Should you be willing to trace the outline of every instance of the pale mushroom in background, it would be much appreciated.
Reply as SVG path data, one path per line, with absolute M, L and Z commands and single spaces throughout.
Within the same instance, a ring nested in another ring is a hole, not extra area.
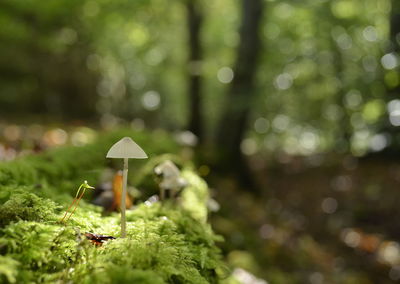
M 145 159 L 149 157 L 147 155 L 140 146 L 135 143 L 130 137 L 124 137 L 110 148 L 106 156 L 108 158 L 117 158 L 124 159 L 123 178 L 123 187 L 121 199 L 121 237 L 124 238 L 126 237 L 126 219 L 125 215 L 126 207 L 127 183 L 128 165 L 128 158 L 139 159 Z
M 174 198 L 176 194 L 179 190 L 187 185 L 187 181 L 181 177 L 180 171 L 176 165 L 169 160 L 168 159 L 153 169 L 155 173 L 162 178 L 161 182 L 159 183 L 160 191 L 160 199 L 163 200 L 165 199 L 165 192 L 169 189 L 171 193 L 169 198 Z

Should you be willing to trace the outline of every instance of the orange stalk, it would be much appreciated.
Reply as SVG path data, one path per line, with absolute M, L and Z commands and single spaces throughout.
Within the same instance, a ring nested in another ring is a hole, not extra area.
M 63 217 L 60 221 L 61 222 L 67 222 L 74 213 L 76 211 L 77 207 L 85 192 L 86 188 L 95 189 L 89 185 L 88 185 L 87 181 L 84 181 L 84 183 L 80 185 L 80 186 L 77 191 L 76 195 L 73 201 L 66 211 Z M 70 214 L 68 218 L 64 221 L 70 210 L 75 203 L 75 206 L 73 210 Z M 79 194 L 82 188 L 83 189 L 81 194 L 79 196 Z

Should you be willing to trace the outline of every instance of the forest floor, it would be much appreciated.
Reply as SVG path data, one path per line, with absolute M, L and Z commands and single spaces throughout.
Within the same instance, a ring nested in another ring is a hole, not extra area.
M 392 283 L 400 278 L 400 251 L 398 241 L 400 237 L 400 229 L 398 204 L 400 200 L 400 163 L 393 159 L 377 155 L 372 157 L 359 159 L 335 154 L 312 157 L 287 157 L 279 163 L 272 163 L 256 171 L 256 179 L 261 183 L 264 190 L 261 196 L 256 197 L 249 193 L 237 189 L 230 180 L 219 180 L 214 197 L 223 204 L 221 212 L 212 219 L 217 232 L 225 236 L 227 240 L 225 247 L 226 251 L 233 250 L 231 258 L 254 273 L 274 283 L 281 283 L 291 275 L 293 283 Z M 248 257 L 243 261 L 243 253 Z

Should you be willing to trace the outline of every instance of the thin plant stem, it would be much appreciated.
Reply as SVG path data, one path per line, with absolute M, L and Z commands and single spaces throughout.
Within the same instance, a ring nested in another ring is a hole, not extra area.
M 82 198 L 84 194 L 86 189 L 84 188 L 81 194 L 77 200 L 77 202 L 73 210 L 70 214 L 68 218 L 67 218 L 65 222 L 67 222 L 74 213 L 76 210 L 78 206 L 80 201 Z
M 74 205 L 77 200 L 78 199 L 74 198 L 73 202 L 72 202 L 66 211 L 63 217 L 60 221 L 60 222 L 64 222 L 64 220 L 66 216 L 68 213 L 68 212 L 73 205 Z
M 70 209 L 75 203 L 77 200 L 78 195 L 83 185 L 81 185 L 78 189 L 76 196 L 73 201 L 68 208 L 65 213 L 63 217 L 60 221 L 61 222 L 63 222 Z

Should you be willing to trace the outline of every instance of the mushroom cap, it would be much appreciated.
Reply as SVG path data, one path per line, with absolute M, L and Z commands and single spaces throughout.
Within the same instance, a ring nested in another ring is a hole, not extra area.
M 166 160 L 154 168 L 154 172 L 158 175 L 163 174 L 164 177 L 170 177 L 174 176 L 177 177 L 180 175 L 180 171 L 178 167 L 171 161 L 170 160 Z
M 148 158 L 147 154 L 144 152 L 142 148 L 138 145 L 129 137 L 124 137 L 110 148 L 106 156 L 108 158 L 127 158 L 144 159 Z

